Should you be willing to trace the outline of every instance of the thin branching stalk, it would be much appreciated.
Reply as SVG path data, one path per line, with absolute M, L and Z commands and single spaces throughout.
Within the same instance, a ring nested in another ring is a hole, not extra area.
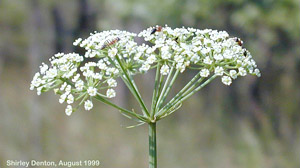
M 155 109 L 156 99 L 158 92 L 158 85 L 160 73 L 159 72 L 160 68 L 160 64 L 158 64 L 156 68 L 155 83 L 153 93 L 151 107 L 151 116 L 152 120 L 155 114 L 154 109 Z
M 150 115 L 146 106 L 145 105 L 145 104 L 142 98 L 141 97 L 140 93 L 139 93 L 137 88 L 135 84 L 133 82 L 132 77 L 131 79 L 128 73 L 123 66 L 118 56 L 119 55 L 116 55 L 116 59 L 119 64 L 121 69 L 125 76 L 129 84 L 137 98 L 137 99 L 143 110 L 142 110 L 145 115 L 149 117 Z
M 181 102 L 182 102 L 188 98 L 201 89 L 208 84 L 214 79 L 218 76 L 216 75 L 214 75 L 212 76 L 199 86 L 195 89 L 183 97 L 180 101 Z
M 179 69 L 178 71 L 177 69 L 170 83 L 167 88 L 167 90 L 166 90 L 162 99 L 158 106 L 158 108 L 159 110 L 161 106 L 162 106 L 166 99 L 170 90 L 172 87 L 179 73 Z
M 158 120 L 161 116 L 164 116 L 169 109 L 174 106 L 175 107 L 180 104 L 185 100 L 201 89 L 209 83 L 218 76 L 214 75 L 213 75 L 199 86 L 196 88 L 195 89 L 186 91 L 185 93 L 172 103 L 168 105 L 164 110 L 163 108 L 161 113 L 157 115 Z
M 104 103 L 113 107 L 117 109 L 122 113 L 128 116 L 129 115 L 141 120 L 145 122 L 149 122 L 148 119 L 138 114 L 123 108 L 113 103 L 108 100 L 97 94 L 95 97 L 95 99 L 96 99 Z
M 190 81 L 176 94 L 163 108 L 158 112 L 157 112 L 155 116 L 157 116 L 161 114 L 166 107 L 169 107 L 170 103 L 171 104 L 176 100 L 190 87 L 200 76 L 200 72 L 199 72 L 190 80 L 192 81 Z
M 152 108 L 153 112 L 151 113 L 155 114 L 152 116 L 155 116 L 157 104 L 158 104 L 159 98 L 161 94 L 163 81 L 164 80 L 164 76 L 163 75 L 159 73 L 160 74 L 159 77 L 160 75 L 157 89 L 157 94 L 155 98 L 154 97 L 155 101 L 154 106 Z M 156 117 L 152 118 L 153 119 Z
M 155 111 L 157 111 L 159 106 L 162 102 L 161 102 L 162 100 L 165 95 L 166 90 L 169 84 L 169 82 L 173 73 L 174 67 L 172 67 L 165 82 L 161 92 L 158 99 L 155 109 Z

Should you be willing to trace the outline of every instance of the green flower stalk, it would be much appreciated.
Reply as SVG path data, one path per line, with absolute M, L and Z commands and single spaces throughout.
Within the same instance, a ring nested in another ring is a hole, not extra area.
M 37 94 L 51 90 L 60 96 L 59 103 L 67 103 L 65 113 L 69 116 L 83 104 L 85 110 L 91 110 L 94 106 L 93 100 L 98 100 L 117 109 L 122 114 L 126 117 L 138 122 L 136 126 L 144 124 L 149 124 L 149 168 L 157 168 L 156 122 L 168 116 L 180 108 L 183 102 L 216 78 L 221 78 L 222 83 L 229 85 L 239 76 L 245 76 L 249 74 L 260 76 L 260 72 L 249 51 L 242 47 L 242 42 L 239 38 L 229 37 L 227 32 L 208 29 L 202 30 L 191 28 L 180 28 L 172 29 L 166 25 L 165 27 L 157 26 L 146 29 L 138 34 L 117 30 L 98 32 L 93 33 L 86 39 L 78 39 L 72 44 L 85 48 L 86 51 L 84 56 L 74 53 L 67 54 L 59 53 L 53 56 L 50 60 L 50 66 L 44 63 L 40 67 L 40 72 L 37 72 L 33 78 L 30 89 L 37 89 Z M 117 78 L 121 78 L 124 82 L 140 106 L 140 110 L 128 110 L 113 103 L 109 100 L 116 96 L 115 87 L 117 87 Z M 152 69 L 156 70 L 151 107 L 147 107 L 134 80 L 135 74 L 144 74 Z M 195 76 L 172 98 L 169 101 L 167 98 L 178 76 L 183 74 L 187 68 L 197 72 Z M 133 40 L 137 36 L 142 38 L 146 41 L 150 42 L 150 45 L 143 44 L 139 45 Z

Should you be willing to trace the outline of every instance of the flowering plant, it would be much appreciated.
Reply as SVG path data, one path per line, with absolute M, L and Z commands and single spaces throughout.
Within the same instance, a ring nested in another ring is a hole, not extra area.
M 77 110 L 80 105 L 84 104 L 85 111 L 93 109 L 93 100 L 95 99 L 116 108 L 125 116 L 139 122 L 138 126 L 145 123 L 149 124 L 149 168 L 157 167 L 156 144 L 156 122 L 171 114 L 181 107 L 181 103 L 219 76 L 225 85 L 229 85 L 239 76 L 243 76 L 250 74 L 260 77 L 260 72 L 249 51 L 242 47 L 242 42 L 239 38 L 229 37 L 227 32 L 208 29 L 202 30 L 191 28 L 180 28 L 172 29 L 166 25 L 165 27 L 158 26 L 151 27 L 137 34 L 119 30 L 105 31 L 99 33 L 95 32 L 86 39 L 78 39 L 72 44 L 85 48 L 86 51 L 84 56 L 74 53 L 67 54 L 59 53 L 54 56 L 50 59 L 51 66 L 41 63 L 40 72 L 36 73 L 31 83 L 31 89 L 36 88 L 38 95 L 49 90 L 53 89 L 56 94 L 60 95 L 59 102 L 68 104 L 65 110 L 66 115 L 70 115 Z M 128 110 L 113 103 L 108 99 L 115 97 L 116 93 L 114 89 L 117 85 L 117 78 L 121 78 L 137 101 L 140 106 L 140 114 L 133 110 Z M 151 106 L 150 109 L 146 106 L 136 85 L 133 77 L 137 74 L 146 73 L 152 69 L 156 69 L 155 82 Z M 167 101 L 167 97 L 178 75 L 184 73 L 186 69 L 194 70 L 196 74 L 171 100 Z M 133 40 L 136 36 L 144 38 L 145 41 L 149 42 L 149 45 L 143 44 L 139 45 Z

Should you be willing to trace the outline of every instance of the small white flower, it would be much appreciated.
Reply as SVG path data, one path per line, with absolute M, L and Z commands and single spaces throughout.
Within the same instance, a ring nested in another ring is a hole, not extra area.
M 59 89 L 58 88 L 54 88 L 53 90 L 56 95 L 59 91 Z
M 226 85 L 230 85 L 232 83 L 232 79 L 228 76 L 223 76 L 222 79 L 222 83 L 224 83 Z
M 200 76 L 203 77 L 208 77 L 209 75 L 210 74 L 208 69 L 202 69 L 200 72 Z
M 208 57 L 208 56 L 204 58 L 203 62 L 206 64 L 211 65 L 213 61 Z
M 67 72 L 65 71 L 69 71 L 69 65 L 68 64 L 64 64 L 62 65 L 61 65 L 59 69 L 62 71 Z
M 178 63 L 176 66 L 176 69 L 180 71 L 180 73 L 183 73 L 186 67 L 186 65 L 182 63 Z M 168 73 L 169 73 L 169 72 L 168 71 Z
M 78 81 L 78 80 L 80 76 L 80 74 L 78 74 L 74 76 L 72 80 L 72 82 L 74 82 Z
M 231 50 L 227 49 L 226 49 L 223 54 L 224 58 L 227 59 L 231 59 L 233 55 L 233 52 Z
M 258 77 L 262 76 L 261 75 L 260 71 L 258 70 L 260 69 L 255 69 L 254 72 L 254 74 Z
M 239 73 L 239 75 L 242 76 L 246 76 L 247 75 L 247 71 L 242 67 L 240 67 L 239 69 L 238 67 Z
M 151 55 L 147 58 L 147 63 L 149 64 L 153 64 L 156 60 L 156 56 L 153 54 Z
M 147 55 L 148 54 L 152 53 L 155 49 L 156 48 L 148 48 L 146 51 Z
M 112 89 L 108 89 L 106 93 L 106 95 L 108 98 L 112 98 L 116 96 L 116 92 Z
M 202 48 L 201 51 L 201 53 L 205 54 L 204 55 L 210 52 L 211 49 L 209 48 Z
M 67 78 L 68 79 L 73 76 L 73 75 L 77 70 L 77 68 L 74 68 L 70 70 L 61 76 L 64 78 Z
M 237 78 L 237 74 L 236 70 L 230 70 L 229 72 L 230 76 L 232 79 L 236 79 Z
M 65 89 L 66 93 L 70 93 L 71 91 L 71 85 L 67 85 Z
M 59 103 L 61 104 L 64 103 L 65 100 L 67 96 L 66 94 L 62 94 L 59 99 Z
M 162 52 L 161 55 L 162 59 L 166 60 L 171 58 L 172 54 L 167 51 L 166 52 Z
M 62 53 L 58 53 L 53 56 L 59 58 L 65 55 Z
M 161 48 L 161 52 L 169 52 L 169 47 L 168 46 L 164 46 Z
M 111 48 L 113 49 L 109 49 L 108 54 L 108 56 L 113 58 L 115 55 L 116 57 L 116 55 L 118 51 L 116 48 Z
M 143 64 L 141 68 L 140 69 L 141 72 L 145 72 L 149 70 L 151 66 L 148 64 Z
M 102 70 L 106 70 L 107 69 L 107 65 L 103 62 L 102 61 L 102 60 L 97 63 L 98 68 Z
M 82 41 L 82 38 L 79 38 L 73 42 L 73 45 L 76 46 Z
M 85 102 L 84 106 L 85 110 L 89 111 L 90 110 L 93 108 L 93 104 L 92 101 L 88 100 L 86 101 Z
M 101 80 L 103 77 L 103 75 L 99 73 L 95 73 L 92 75 L 94 79 L 96 79 Z
M 37 95 L 41 95 L 41 91 L 43 87 L 38 87 L 37 90 Z
M 43 82 L 40 77 L 40 74 L 38 73 L 36 73 L 31 83 L 31 84 L 30 90 L 34 90 L 33 89 L 40 86 Z
M 68 104 L 72 104 L 74 102 L 74 98 L 72 94 L 69 94 L 67 98 L 67 102 Z
M 67 82 L 65 82 L 61 85 L 60 89 L 61 91 L 65 90 L 65 89 L 67 86 Z
M 72 114 L 73 110 L 71 105 L 68 105 L 65 110 L 66 115 L 69 116 Z
M 216 44 L 212 46 L 214 50 L 214 53 L 221 53 L 222 49 L 222 47 L 218 44 L 220 43 L 214 43 Z
M 197 63 L 200 59 L 200 57 L 198 55 L 194 54 L 193 54 L 190 60 L 194 63 Z
M 168 75 L 170 70 L 169 66 L 167 65 L 163 65 L 160 70 L 160 73 L 163 75 Z
M 112 87 L 116 87 L 117 85 L 117 83 L 115 79 L 111 79 L 111 78 L 107 80 L 107 82 L 108 86 Z
M 189 66 L 190 65 L 190 61 L 188 61 L 184 62 L 185 67 L 186 66 Z
M 249 73 L 251 73 L 252 75 L 253 71 L 253 67 L 251 66 L 246 67 L 248 68 Z
M 40 72 L 41 74 L 45 74 L 45 73 L 48 69 L 48 65 L 47 65 L 44 63 L 43 62 L 41 67 L 40 65 Z
M 174 61 L 177 63 L 183 63 L 184 62 L 184 58 L 180 55 L 176 55 L 174 58 Z
M 77 81 L 77 83 L 76 81 L 75 86 L 78 91 L 82 91 L 84 87 L 84 82 L 81 80 Z
M 224 69 L 222 67 L 218 66 L 217 68 L 216 66 L 214 73 L 218 76 L 222 76 L 224 72 Z
M 97 93 L 97 89 L 93 87 L 89 87 L 87 90 L 88 94 L 91 96 L 95 96 Z
M 142 57 L 143 53 L 141 52 L 138 52 L 136 55 L 135 53 L 134 60 L 137 61 Z
M 215 60 L 219 61 L 223 60 L 223 56 L 220 54 L 215 54 L 214 57 Z
M 55 78 L 57 75 L 57 69 L 55 68 L 51 68 L 46 72 L 46 76 L 49 78 Z
M 203 41 L 205 45 L 212 44 L 213 42 L 211 39 L 205 38 L 204 37 L 204 41 Z M 210 50 L 210 48 L 206 48 L 209 50 Z
M 83 72 L 83 76 L 88 77 L 93 77 L 94 74 L 93 71 L 89 70 L 87 70 Z

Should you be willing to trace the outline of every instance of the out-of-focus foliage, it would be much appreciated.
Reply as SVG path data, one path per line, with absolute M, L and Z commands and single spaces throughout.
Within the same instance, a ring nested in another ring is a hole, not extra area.
M 189 26 L 197 28 L 210 28 L 229 31 L 229 34 L 241 37 L 246 48 L 250 50 L 262 72 L 262 78 L 240 78 L 230 87 L 226 87 L 217 81 L 191 98 L 177 113 L 158 124 L 159 167 L 217 167 L 274 168 L 278 167 L 295 168 L 300 167 L 300 74 L 300 2 L 296 0 L 231 0 L 227 1 L 217 0 L 126 0 L 103 0 L 99 1 L 71 0 L 28 0 L 24 1 L 12 0 L 0 0 L 0 167 L 4 166 L 7 159 L 68 160 L 101 159 L 102 167 L 146 167 L 147 159 L 147 127 L 127 129 L 119 125 L 127 126 L 131 123 L 119 116 L 118 112 L 100 103 L 95 105 L 95 110 L 88 112 L 80 110 L 70 117 L 64 116 L 64 105 L 58 106 L 55 97 L 51 93 L 38 97 L 29 91 L 30 80 L 40 64 L 57 52 L 81 51 L 71 45 L 73 40 L 79 37 L 87 37 L 89 33 L 95 30 L 120 29 L 137 32 L 149 26 L 167 24 L 173 27 Z M 148 78 L 153 78 L 153 74 L 146 77 L 138 77 L 139 87 L 145 99 L 149 99 L 153 85 Z M 124 86 L 119 85 L 121 96 L 116 99 L 117 103 L 129 108 L 136 105 Z M 192 77 L 188 75 L 177 81 L 186 82 Z M 184 83 L 178 82 L 177 91 Z

